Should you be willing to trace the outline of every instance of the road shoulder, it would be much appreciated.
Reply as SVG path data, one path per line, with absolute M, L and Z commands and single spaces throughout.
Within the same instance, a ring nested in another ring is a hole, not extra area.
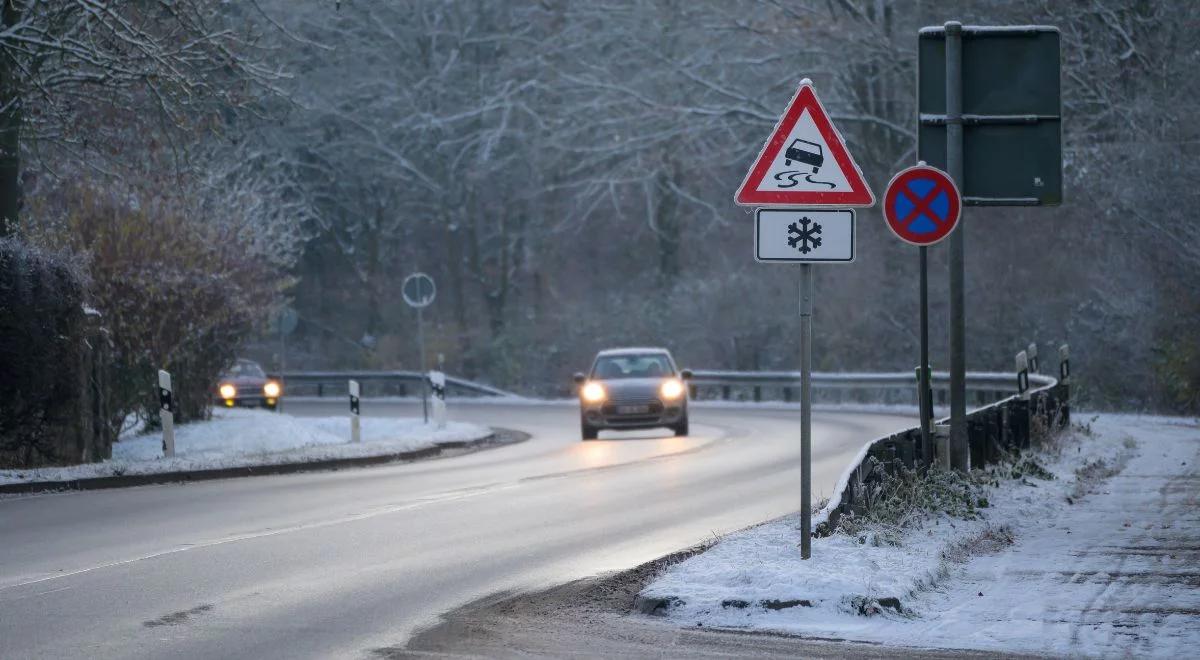
M 966 651 L 899 648 L 843 640 L 684 627 L 660 618 L 636 613 L 637 594 L 664 568 L 704 550 L 696 548 L 655 560 L 626 571 L 585 579 L 528 594 L 495 593 L 443 615 L 439 623 L 416 634 L 406 644 L 370 650 L 370 657 L 389 659 L 443 657 L 493 658 L 599 658 L 622 657 L 695 658 L 715 657 L 806 658 L 997 658 L 997 654 Z
M 0 495 L 9 495 L 63 491 L 108 489 L 171 483 L 185 483 L 211 480 L 320 471 L 329 471 L 453 457 L 522 442 L 528 439 L 529 435 L 520 431 L 496 428 L 486 435 L 474 439 L 443 442 L 413 450 L 376 455 L 206 469 L 185 470 L 46 481 L 19 482 L 0 484 Z

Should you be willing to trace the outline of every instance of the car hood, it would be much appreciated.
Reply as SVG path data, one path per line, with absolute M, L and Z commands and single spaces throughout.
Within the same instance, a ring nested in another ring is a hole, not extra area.
M 616 379 L 600 381 L 606 389 L 609 399 L 629 399 L 658 398 L 661 384 L 668 378 L 662 377 L 656 378 Z
M 267 379 L 259 377 L 240 377 L 236 378 L 221 378 L 217 384 L 231 384 L 239 390 L 245 389 L 260 388 L 267 383 Z

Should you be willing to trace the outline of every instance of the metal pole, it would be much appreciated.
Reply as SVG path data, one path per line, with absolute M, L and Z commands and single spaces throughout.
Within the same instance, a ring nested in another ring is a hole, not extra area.
M 420 362 L 418 370 L 422 382 L 421 386 L 423 413 L 424 422 L 428 424 L 428 384 L 425 372 L 425 348 L 423 332 L 423 318 L 422 307 L 417 307 L 418 325 L 419 358 Z
M 811 360 L 813 293 L 812 264 L 801 264 L 800 318 L 801 398 L 801 553 L 801 559 L 809 559 L 811 555 Z
M 950 397 L 951 401 L 950 456 L 952 467 L 966 471 L 970 465 L 966 426 L 965 351 L 964 236 L 966 219 L 961 217 L 958 226 L 949 238 L 950 248 L 949 268 L 951 325 L 950 330 Z M 945 22 L 947 172 L 961 191 L 966 191 L 963 178 L 962 72 L 962 24 L 955 21 Z
M 280 395 L 276 400 L 276 412 L 283 413 L 283 398 L 285 393 L 284 389 L 285 385 L 283 373 L 286 371 L 286 335 L 283 330 L 282 320 L 280 320 L 280 371 L 278 379 L 280 388 Z
M 920 358 L 918 370 L 919 407 L 922 456 L 926 465 L 932 464 L 931 420 L 932 415 L 930 395 L 928 305 L 928 270 L 927 247 L 922 245 L 919 249 L 920 255 Z

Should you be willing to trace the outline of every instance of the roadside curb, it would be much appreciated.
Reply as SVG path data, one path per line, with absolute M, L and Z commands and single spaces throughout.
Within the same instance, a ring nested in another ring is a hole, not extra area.
M 474 440 L 445 442 L 420 449 L 383 455 L 264 465 L 88 478 L 72 480 L 20 482 L 0 485 L 0 494 L 24 494 L 59 491 L 108 489 L 172 483 L 186 483 L 211 480 L 317 471 L 335 471 L 342 468 L 364 467 L 392 463 L 408 463 L 436 458 L 453 450 L 455 455 L 523 442 L 529 438 L 529 434 L 509 429 L 494 428 L 490 434 Z

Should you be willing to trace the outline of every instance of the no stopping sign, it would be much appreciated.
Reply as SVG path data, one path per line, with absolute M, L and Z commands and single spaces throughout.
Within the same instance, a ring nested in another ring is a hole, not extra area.
M 895 175 L 888 185 L 884 199 L 884 215 L 889 228 L 903 241 L 920 246 L 934 245 L 950 234 L 957 225 L 961 212 L 961 196 L 953 180 L 944 171 L 925 165 L 919 165 L 903 170 Z

